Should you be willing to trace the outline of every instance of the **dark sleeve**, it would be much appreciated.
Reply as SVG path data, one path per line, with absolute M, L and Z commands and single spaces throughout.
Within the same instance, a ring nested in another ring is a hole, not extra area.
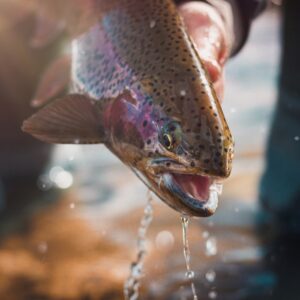
M 204 0 L 202 1 L 208 3 L 216 8 L 224 19 L 225 23 L 232 34 L 232 45 L 231 56 L 232 56 L 239 52 L 245 43 L 247 39 L 250 29 L 252 21 L 266 8 L 268 0 Z M 175 0 L 176 4 L 187 2 L 187 0 Z
M 244 45 L 248 37 L 252 21 L 266 8 L 268 0 L 225 0 L 231 5 L 233 13 L 233 19 L 235 39 L 233 45 L 231 54 L 232 56 L 239 52 Z M 221 0 L 216 0 L 219 2 Z

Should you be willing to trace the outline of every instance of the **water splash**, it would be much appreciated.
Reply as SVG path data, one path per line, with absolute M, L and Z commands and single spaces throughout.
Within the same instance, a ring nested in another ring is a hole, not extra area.
M 150 191 L 148 194 L 146 206 L 144 210 L 144 214 L 142 218 L 138 232 L 137 245 L 137 257 L 136 261 L 131 264 L 130 274 L 124 285 L 124 296 L 126 300 L 137 300 L 139 296 L 140 281 L 142 277 L 144 262 L 145 257 L 147 252 L 146 249 L 146 237 L 147 231 L 152 221 L 153 217 L 152 197 Z
M 186 264 L 186 270 L 187 268 L 186 276 L 189 281 L 190 279 L 191 285 L 191 287 L 193 296 L 193 300 L 198 300 L 195 287 L 194 280 L 195 275 L 193 270 L 191 269 L 190 265 L 190 261 L 191 257 L 189 245 L 188 240 L 188 232 L 189 218 L 185 216 L 182 216 L 181 219 L 182 224 L 183 244 L 183 251 Z

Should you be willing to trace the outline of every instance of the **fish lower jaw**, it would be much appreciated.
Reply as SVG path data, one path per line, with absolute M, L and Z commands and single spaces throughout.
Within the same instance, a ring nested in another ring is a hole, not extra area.
M 222 184 L 217 182 L 212 178 L 198 175 L 194 175 L 169 173 L 164 173 L 162 176 L 162 180 L 166 189 L 167 189 L 171 198 L 170 201 L 170 205 L 175 208 L 180 212 L 187 215 L 198 217 L 207 217 L 214 214 L 218 206 L 218 198 L 222 191 Z

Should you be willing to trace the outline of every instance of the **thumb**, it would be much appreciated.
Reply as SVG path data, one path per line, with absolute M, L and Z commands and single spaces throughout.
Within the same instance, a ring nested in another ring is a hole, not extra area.
M 188 31 L 195 44 L 201 59 L 205 66 L 218 94 L 222 99 L 223 89 L 223 68 L 229 54 L 229 38 L 226 33 L 224 22 L 218 12 L 210 5 L 200 2 L 192 1 L 179 6 L 179 11 L 184 20 Z

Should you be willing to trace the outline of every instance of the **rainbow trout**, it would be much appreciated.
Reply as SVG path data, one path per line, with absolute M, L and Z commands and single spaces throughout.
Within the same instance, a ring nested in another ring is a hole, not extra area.
M 129 166 L 144 183 L 161 199 L 171 207 L 184 215 L 205 217 L 214 214 L 218 203 L 218 181 L 230 175 L 233 155 L 233 140 L 219 102 L 193 42 L 189 36 L 173 2 L 169 0 L 96 0 L 92 1 L 100 11 L 96 22 L 79 33 L 72 41 L 72 64 L 71 79 L 72 93 L 51 103 L 24 122 L 22 130 L 45 142 L 65 144 L 86 144 L 103 143 L 124 163 Z

